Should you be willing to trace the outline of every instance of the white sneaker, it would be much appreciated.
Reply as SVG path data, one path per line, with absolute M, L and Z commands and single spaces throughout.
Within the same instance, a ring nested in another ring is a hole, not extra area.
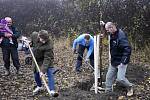
M 56 97 L 60 96 L 59 95 L 58 93 L 53 90 L 50 91 L 51 96 Z
M 133 87 L 130 87 L 127 91 L 127 96 L 132 96 L 134 94 Z
M 43 87 L 41 87 L 37 86 L 34 90 L 33 93 L 34 95 L 41 91 L 42 89 L 43 91 Z

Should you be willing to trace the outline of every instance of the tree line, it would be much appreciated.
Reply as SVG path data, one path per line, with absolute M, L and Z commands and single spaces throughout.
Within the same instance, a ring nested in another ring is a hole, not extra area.
M 132 37 L 134 37 L 135 41 L 141 43 L 145 42 L 150 40 L 150 27 L 149 29 L 150 22 L 149 18 L 150 14 L 150 1 L 148 0 L 0 0 L 0 18 L 2 18 L 6 16 L 11 16 L 15 21 L 15 23 L 21 30 L 23 34 L 28 35 L 33 31 L 38 31 L 42 29 L 45 29 L 49 31 L 55 35 L 62 35 L 68 33 L 72 29 L 77 32 L 82 33 L 88 32 L 92 33 L 96 33 L 100 31 L 99 25 L 99 21 L 102 20 L 106 22 L 107 21 L 112 21 L 118 24 L 118 26 L 125 30 Z

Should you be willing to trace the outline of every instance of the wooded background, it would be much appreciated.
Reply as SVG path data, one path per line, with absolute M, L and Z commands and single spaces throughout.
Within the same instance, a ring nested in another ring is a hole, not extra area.
M 9 16 L 13 18 L 16 24 L 22 32 L 24 34 L 28 34 L 35 30 L 39 31 L 37 30 L 45 29 L 56 34 L 60 34 L 68 32 L 71 28 L 78 32 L 82 33 L 83 32 L 94 32 L 94 33 L 99 31 L 99 21 L 102 20 L 106 22 L 108 21 L 112 21 L 118 24 L 119 27 L 124 29 L 129 33 L 127 34 L 132 34 L 137 40 L 144 41 L 150 38 L 150 27 L 150 22 L 149 18 L 150 14 L 150 1 L 148 0 L 0 0 L 0 18 L 2 18 L 6 16 Z

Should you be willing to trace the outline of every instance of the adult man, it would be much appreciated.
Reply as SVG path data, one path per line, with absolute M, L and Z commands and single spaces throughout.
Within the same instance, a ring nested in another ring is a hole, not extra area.
M 106 31 L 111 33 L 110 36 L 110 49 L 111 59 L 111 63 L 108 69 L 108 71 L 106 75 L 106 87 L 105 92 L 112 92 L 112 86 L 115 79 L 116 79 L 117 82 L 126 87 L 128 91 L 127 94 L 129 96 L 133 95 L 133 87 L 132 89 L 133 84 L 129 82 L 125 76 L 127 67 L 128 62 L 129 63 L 131 52 L 131 48 L 128 41 L 126 34 L 120 29 L 117 28 L 114 23 L 110 22 L 107 22 L 105 25 L 105 27 Z
M 35 94 L 39 92 L 41 89 L 42 91 L 42 82 L 40 76 L 42 77 L 46 73 L 47 73 L 48 79 L 48 84 L 50 91 L 50 92 L 53 97 L 57 97 L 59 93 L 55 92 L 54 84 L 53 67 L 54 56 L 53 49 L 53 42 L 51 38 L 49 36 L 48 32 L 45 30 L 41 30 L 37 35 L 37 32 L 35 32 L 30 36 L 34 36 L 30 38 L 33 40 L 31 40 L 33 47 L 33 52 L 38 65 L 39 65 L 39 66 L 41 70 L 41 72 L 39 73 L 35 65 L 35 63 L 33 63 L 34 69 L 34 76 L 37 86 L 33 92 L 33 94 Z
M 12 34 L 5 32 L 4 33 L 0 32 L 0 37 L 3 37 L 3 39 L 1 43 L 2 53 L 3 53 L 4 67 L 6 68 L 6 72 L 5 74 L 6 76 L 10 75 L 10 54 L 13 62 L 13 64 L 16 68 L 16 74 L 20 73 L 19 72 L 20 65 L 19 61 L 17 48 L 18 46 L 17 38 L 20 36 L 20 33 L 17 29 L 17 28 L 12 25 L 12 19 L 10 17 L 6 17 L 5 20 L 7 21 L 7 25 L 9 28 L 13 33 L 14 34 Z M 10 42 L 10 38 L 12 38 L 12 41 L 13 43 Z
M 73 47 L 73 51 L 76 52 L 76 46 L 79 45 L 78 50 L 78 55 L 76 65 L 75 64 L 76 70 L 77 72 L 81 72 L 81 69 L 80 68 L 82 64 L 82 60 L 84 51 L 85 49 L 89 50 L 87 51 L 86 60 L 85 58 L 86 62 L 89 61 L 90 58 L 90 63 L 94 69 L 94 38 L 89 34 L 83 34 L 81 35 L 77 38 L 74 40 Z

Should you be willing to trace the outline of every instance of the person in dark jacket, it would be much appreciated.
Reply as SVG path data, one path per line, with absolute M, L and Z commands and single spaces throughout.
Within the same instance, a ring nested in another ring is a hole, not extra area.
M 12 19 L 10 17 L 6 17 L 5 20 L 7 21 L 7 25 L 9 28 L 13 33 L 14 34 L 11 34 L 6 32 L 2 33 L 4 32 L 0 32 L 0 37 L 3 37 L 3 39 L 1 43 L 2 52 L 3 54 L 4 66 L 6 69 L 6 73 L 4 74 L 8 76 L 9 74 L 10 76 L 10 56 L 11 56 L 13 63 L 13 64 L 16 68 L 16 74 L 20 73 L 19 72 L 20 64 L 18 54 L 17 48 L 18 46 L 17 38 L 19 38 L 20 34 L 20 33 L 17 28 L 12 25 Z M 10 42 L 10 38 L 12 38 L 12 41 L 13 43 Z
M 110 51 L 111 59 L 111 63 L 108 69 L 108 71 L 106 75 L 106 87 L 105 92 L 112 92 L 113 89 L 112 88 L 113 83 L 116 78 L 117 83 L 118 83 L 126 87 L 128 91 L 127 90 L 127 95 L 129 96 L 133 95 L 133 84 L 129 82 L 127 78 L 125 77 L 127 66 L 129 62 L 131 53 L 131 46 L 130 46 L 126 35 L 122 30 L 117 28 L 115 24 L 111 22 L 108 22 L 105 24 L 105 28 L 107 32 L 110 32 Z
M 53 67 L 54 58 L 53 47 L 53 42 L 52 38 L 51 38 L 46 30 L 41 30 L 39 33 L 35 32 L 34 31 L 32 35 L 31 36 L 31 43 L 33 47 L 33 52 L 38 65 L 39 65 L 41 72 L 39 73 L 35 65 L 35 63 L 33 63 L 34 69 L 34 76 L 37 86 L 33 92 L 33 94 L 36 94 L 43 89 L 42 84 L 41 78 L 40 77 L 46 73 L 47 73 L 48 79 L 48 84 L 50 91 L 51 95 L 55 97 L 59 96 L 58 95 L 57 91 L 56 93 L 55 90 L 54 84 Z

